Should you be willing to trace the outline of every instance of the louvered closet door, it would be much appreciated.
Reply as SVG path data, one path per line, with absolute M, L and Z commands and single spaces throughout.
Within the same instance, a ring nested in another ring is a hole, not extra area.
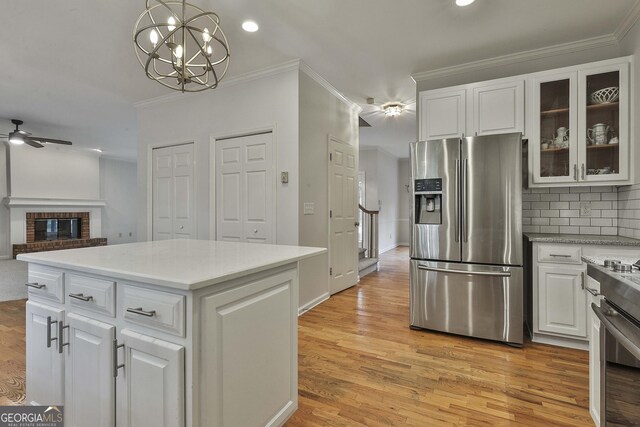
M 259 243 L 274 243 L 275 197 L 275 179 L 273 163 L 272 133 L 265 133 L 216 141 L 216 240 L 241 241 Z

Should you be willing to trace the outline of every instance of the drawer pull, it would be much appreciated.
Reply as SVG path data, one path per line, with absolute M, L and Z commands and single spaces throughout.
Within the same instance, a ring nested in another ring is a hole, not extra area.
M 152 317 L 156 315 L 156 311 L 154 310 L 146 311 L 141 308 L 143 307 L 139 307 L 137 308 L 127 308 L 126 311 L 131 313 L 140 315 L 148 317 Z
M 596 297 L 600 295 L 600 294 L 597 290 L 590 288 L 586 287 L 585 289 L 591 294 Z
M 51 326 L 58 323 L 57 319 L 56 321 L 52 320 L 51 316 L 47 316 L 47 348 L 51 347 L 52 342 L 57 340 L 57 336 L 56 338 L 52 338 L 51 330 Z
M 118 344 L 117 338 L 113 340 L 113 345 L 112 349 L 113 353 L 112 360 L 113 358 L 113 377 L 116 378 L 118 374 L 118 370 L 125 367 L 125 363 L 119 364 L 118 363 L 118 349 L 123 348 L 124 348 L 125 344 Z
M 63 321 L 59 321 L 58 324 L 58 353 L 61 354 L 63 353 L 63 349 L 65 346 L 69 346 L 70 342 L 64 343 L 64 331 L 65 329 L 69 329 L 69 325 L 64 325 Z
M 86 302 L 91 301 L 93 300 L 93 296 L 84 296 L 83 293 L 81 293 L 75 294 L 71 293 L 70 292 L 69 297 L 80 300 Z
M 40 284 L 36 282 L 31 282 L 29 283 L 25 283 L 25 286 L 30 287 L 37 289 L 42 289 L 46 287 L 46 285 L 44 284 Z
M 573 255 L 561 254 L 550 254 L 551 257 L 567 258 L 571 258 L 572 256 Z

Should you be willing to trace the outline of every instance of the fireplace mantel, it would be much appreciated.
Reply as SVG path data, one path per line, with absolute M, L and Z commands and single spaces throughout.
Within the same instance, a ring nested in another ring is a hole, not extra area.
M 16 197 L 5 197 L 3 200 L 3 204 L 10 208 L 26 208 L 49 207 L 102 207 L 106 206 L 106 202 L 104 200 L 96 199 L 62 199 L 40 198 Z

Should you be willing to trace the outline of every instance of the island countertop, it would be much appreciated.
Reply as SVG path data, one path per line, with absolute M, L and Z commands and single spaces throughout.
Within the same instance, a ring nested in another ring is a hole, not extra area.
M 66 268 L 85 273 L 103 275 L 119 279 L 148 282 L 161 286 L 184 290 L 194 290 L 322 254 L 328 251 L 323 248 L 202 240 L 176 239 L 176 240 L 153 241 L 116 245 L 24 254 L 18 255 L 17 260 L 59 268 Z

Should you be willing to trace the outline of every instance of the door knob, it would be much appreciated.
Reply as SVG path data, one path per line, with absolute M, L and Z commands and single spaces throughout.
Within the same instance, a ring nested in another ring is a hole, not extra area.
M 255 229 L 253 230 L 254 234 L 258 233 L 258 229 Z
M 361 224 L 359 222 L 355 222 L 354 226 L 355 224 L 355 227 L 357 227 Z
M 180 229 L 184 229 L 184 226 L 180 226 Z

